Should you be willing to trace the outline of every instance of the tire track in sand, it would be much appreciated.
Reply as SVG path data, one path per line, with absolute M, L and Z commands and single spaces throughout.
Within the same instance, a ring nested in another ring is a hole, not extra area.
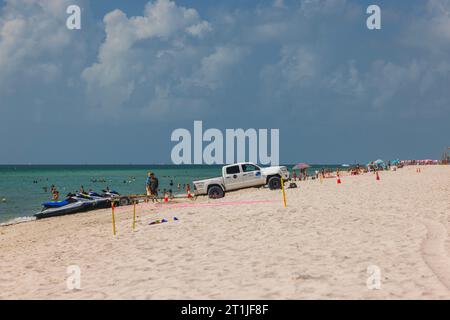
M 445 242 L 447 239 L 447 231 L 444 225 L 435 221 L 427 219 L 421 219 L 420 221 L 424 224 L 427 230 L 427 234 L 425 239 L 422 244 L 421 251 L 422 257 L 428 266 L 447 289 L 450 290 L 450 258 L 447 253 L 445 246 Z

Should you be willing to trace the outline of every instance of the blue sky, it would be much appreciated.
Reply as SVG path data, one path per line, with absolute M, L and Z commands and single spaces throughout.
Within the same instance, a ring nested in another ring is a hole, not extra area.
M 192 129 L 194 120 L 203 120 L 204 128 L 280 128 L 280 161 L 286 163 L 302 162 L 327 163 L 362 162 L 379 158 L 438 158 L 449 143 L 450 95 L 450 0 L 382 1 L 320 0 L 237 1 L 101 0 L 0 0 L 0 163 L 170 163 L 171 133 L 176 128 Z M 67 30 L 65 10 L 70 3 L 82 6 L 82 30 Z M 382 11 L 382 30 L 371 31 L 366 28 L 366 9 L 369 4 L 378 4 Z

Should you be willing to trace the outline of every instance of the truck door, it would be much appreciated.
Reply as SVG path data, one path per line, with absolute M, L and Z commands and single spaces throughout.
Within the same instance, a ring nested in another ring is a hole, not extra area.
M 262 175 L 261 173 L 261 169 L 257 166 L 253 164 L 242 164 L 241 167 L 243 174 L 243 181 L 246 187 L 251 187 L 264 185 L 265 183 L 265 179 Z
M 224 181 L 226 190 L 232 190 L 244 187 L 243 179 L 243 175 L 240 169 L 240 165 L 234 165 L 224 168 Z

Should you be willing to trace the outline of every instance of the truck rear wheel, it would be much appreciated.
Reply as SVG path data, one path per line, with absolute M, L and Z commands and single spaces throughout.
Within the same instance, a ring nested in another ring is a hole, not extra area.
M 209 198 L 214 199 L 223 198 L 224 196 L 224 192 L 222 188 L 218 186 L 213 186 L 208 189 L 208 194 Z
M 126 206 L 130 204 L 131 203 L 130 199 L 129 199 L 125 197 L 121 198 L 120 197 L 119 204 L 121 206 Z
M 268 182 L 268 187 L 269 185 L 270 190 L 276 190 L 281 188 L 281 181 L 280 177 L 276 176 L 272 177 L 271 177 Z

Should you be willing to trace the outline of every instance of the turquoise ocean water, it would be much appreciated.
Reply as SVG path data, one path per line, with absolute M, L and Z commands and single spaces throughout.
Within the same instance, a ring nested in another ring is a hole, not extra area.
M 86 190 L 91 190 L 98 192 L 107 187 L 122 194 L 145 194 L 145 181 L 147 171 L 153 171 L 159 179 L 161 189 L 171 189 L 176 195 L 178 182 L 182 185 L 193 182 L 193 180 L 217 176 L 221 174 L 221 166 L 182 165 L 178 166 L 172 165 L 0 165 L 0 223 L 8 222 L 14 220 L 18 221 L 30 217 L 41 209 L 41 203 L 51 200 L 50 187 L 53 183 L 60 192 L 60 198 L 64 198 L 67 193 L 77 191 L 82 184 Z M 317 165 L 309 167 L 309 172 L 313 172 L 318 168 L 335 168 L 340 165 Z M 169 185 L 172 179 L 174 187 Z M 289 169 L 293 167 L 288 165 Z

